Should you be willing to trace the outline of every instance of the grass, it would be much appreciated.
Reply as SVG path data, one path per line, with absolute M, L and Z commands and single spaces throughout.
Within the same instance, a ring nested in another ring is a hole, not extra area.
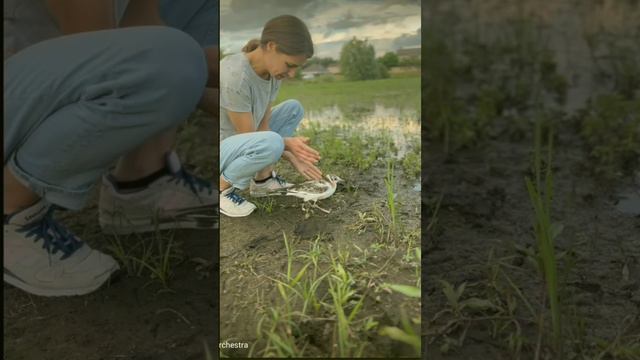
M 368 274 L 367 268 L 371 267 L 371 260 L 374 256 L 367 257 L 368 251 L 353 245 L 364 255 L 363 259 L 356 258 L 348 248 L 335 249 L 330 245 L 323 245 L 319 236 L 307 245 L 306 249 L 296 249 L 296 243 L 283 233 L 283 241 L 287 256 L 284 272 L 270 279 L 279 298 L 278 302 L 259 306 L 261 317 L 256 328 L 258 338 L 249 355 L 266 357 L 277 356 L 299 357 L 308 355 L 310 336 L 319 336 L 307 333 L 303 327 L 304 324 L 332 324 L 333 331 L 325 337 L 315 338 L 314 343 L 330 341 L 330 353 L 324 356 L 337 357 L 360 357 L 365 355 L 371 336 L 383 336 L 413 346 L 419 355 L 419 336 L 415 329 L 416 319 L 409 320 L 403 310 L 403 328 L 387 327 L 380 333 L 376 333 L 379 323 L 371 313 L 367 305 L 370 293 L 380 291 L 383 286 L 377 276 L 369 274 L 367 280 L 359 277 Z M 385 284 L 384 287 L 404 294 L 411 298 L 419 297 L 420 290 L 411 285 Z M 360 265 L 365 266 L 362 270 L 356 270 Z M 363 287 L 362 282 L 370 284 Z
M 401 161 L 402 167 L 406 175 L 411 178 L 419 178 L 421 173 L 421 161 L 420 146 L 416 147 L 412 147 L 413 151 L 408 152 Z
M 271 197 L 263 197 L 265 198 L 260 198 L 252 199 L 252 201 L 260 211 L 262 211 L 267 214 L 272 214 L 276 201 Z
M 416 357 L 421 355 L 421 335 L 415 331 L 404 309 L 401 309 L 401 320 L 402 328 L 391 326 L 382 327 L 379 333 L 383 336 L 387 336 L 394 340 L 402 342 L 411 346 L 414 350 Z M 396 284 L 383 284 L 382 286 L 411 298 L 421 299 L 421 288 L 410 285 Z M 412 321 L 418 325 L 421 323 L 420 316 Z M 419 252 L 416 247 L 416 252 L 419 258 Z
M 525 113 L 535 106 L 539 96 L 561 105 L 566 101 L 567 81 L 557 70 L 557 66 L 552 53 L 547 46 L 547 39 L 542 36 L 538 24 L 523 18 L 508 23 L 501 36 L 494 39 L 481 38 L 476 34 L 468 34 L 451 41 L 443 40 L 449 38 L 443 25 L 434 24 L 431 32 L 425 38 L 426 51 L 433 55 L 425 59 L 425 76 L 430 80 L 423 88 L 423 102 L 430 105 L 425 107 L 428 131 L 428 137 L 441 141 L 445 155 L 454 153 L 459 149 L 476 147 L 495 135 L 497 121 L 503 117 L 513 117 L 515 113 Z
M 640 165 L 640 117 L 640 99 L 627 100 L 622 95 L 614 94 L 598 96 L 584 109 L 575 117 L 579 122 L 580 132 L 589 153 L 591 166 L 596 175 L 605 179 L 618 178 L 625 175 L 630 175 L 630 171 Z
M 350 312 L 347 309 L 356 293 L 352 286 L 354 281 L 351 275 L 344 268 L 340 262 L 336 262 L 336 258 L 331 257 L 332 269 L 332 274 L 328 277 L 329 281 L 329 292 L 333 301 L 333 306 L 332 311 L 337 318 L 334 335 L 334 341 L 338 344 L 339 357 L 350 357 L 352 356 L 361 357 L 366 343 L 362 343 L 357 345 L 352 342 L 351 330 L 353 321 L 361 309 L 364 301 L 364 296 L 360 296 L 360 298 L 352 308 Z M 332 353 L 332 358 L 336 355 Z
M 387 206 L 389 211 L 389 215 L 391 220 L 391 226 L 393 231 L 396 232 L 398 231 L 398 225 L 396 203 L 396 194 L 394 190 L 395 183 L 394 170 L 394 165 L 393 161 L 387 161 L 387 172 L 384 181 L 386 187 L 387 193 Z
M 126 270 L 129 275 L 136 276 L 148 276 L 150 280 L 147 285 L 153 282 L 158 282 L 164 291 L 170 290 L 170 281 L 173 275 L 173 269 L 180 263 L 184 261 L 184 256 L 179 243 L 174 239 L 175 235 L 175 231 L 157 231 L 147 234 L 122 236 L 116 235 L 106 237 L 109 244 L 107 248 L 122 267 Z
M 551 311 L 552 333 L 552 340 L 557 356 L 562 357 L 562 346 L 563 342 L 561 312 L 558 291 L 558 279 L 555 246 L 555 240 L 562 230 L 562 224 L 552 223 L 551 216 L 551 203 L 553 196 L 552 151 L 553 131 L 548 131 L 546 168 L 544 172 L 544 183 L 542 179 L 542 130 L 539 120 L 535 126 L 534 165 L 535 182 L 529 178 L 525 180 L 530 199 L 534 210 L 534 229 L 538 247 L 539 261 L 539 267 L 545 280 L 548 299 Z M 535 355 L 536 360 L 540 355 L 538 350 Z M 539 331 L 544 332 L 541 322 Z
M 585 33 L 585 38 L 589 47 L 590 55 L 593 62 L 597 68 L 596 74 L 599 79 L 612 85 L 613 92 L 628 100 L 635 98 L 637 93 L 640 89 L 640 66 L 637 60 L 640 56 L 640 30 L 636 29 L 625 33 L 610 33 L 605 31 L 601 31 L 593 33 Z
M 285 82 L 281 88 L 275 104 L 287 99 L 298 99 L 307 110 L 316 110 L 324 107 L 335 106 L 344 109 L 343 113 L 351 113 L 363 107 L 372 107 L 376 104 L 392 107 L 420 110 L 420 76 L 400 77 L 384 79 L 361 81 L 354 81 L 338 80 L 331 82 Z
M 392 154 L 389 150 L 392 143 L 388 136 L 382 134 L 377 136 L 354 133 L 340 126 L 333 126 L 326 129 L 319 128 L 319 126 L 313 124 L 306 129 L 301 131 L 301 135 L 311 138 L 313 147 L 321 153 L 322 157 L 321 164 L 323 171 L 327 172 L 334 168 L 339 167 L 354 168 L 361 171 L 368 170 L 377 163 L 379 159 L 383 159 Z

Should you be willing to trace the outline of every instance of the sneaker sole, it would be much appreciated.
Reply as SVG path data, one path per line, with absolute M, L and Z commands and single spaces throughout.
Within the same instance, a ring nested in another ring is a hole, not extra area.
M 249 193 L 251 197 L 262 197 L 275 196 L 286 195 L 288 190 L 284 189 L 282 190 L 276 190 L 268 192 L 254 192 L 250 191 Z
M 100 280 L 93 285 L 83 288 L 60 289 L 40 288 L 27 283 L 16 277 L 6 273 L 3 274 L 3 281 L 28 293 L 35 295 L 47 297 L 68 296 L 72 296 L 85 295 L 95 291 L 105 284 L 119 269 L 119 265 L 109 270 L 99 277 Z
M 161 219 L 150 221 L 148 218 L 140 220 L 135 220 L 127 219 L 127 223 L 112 223 L 101 221 L 100 224 L 103 232 L 119 235 L 124 235 L 136 233 L 142 233 L 151 232 L 159 230 L 184 229 L 206 230 L 217 229 L 219 223 L 218 218 L 185 220 L 167 219 Z
M 130 218 L 125 215 L 120 215 L 115 218 L 102 212 L 99 220 L 100 226 L 104 232 L 120 235 L 125 235 L 135 233 L 139 233 L 152 232 L 158 230 L 183 229 L 198 229 L 205 230 L 218 228 L 219 220 L 219 215 L 213 215 L 191 214 L 185 213 L 178 215 L 170 216 L 159 218 L 142 217 L 134 218 Z
M 248 213 L 246 214 L 233 214 L 225 212 L 223 209 L 220 209 L 220 212 L 226 216 L 231 217 L 232 217 L 236 218 L 249 216 L 254 210 L 255 212 L 255 208 Z

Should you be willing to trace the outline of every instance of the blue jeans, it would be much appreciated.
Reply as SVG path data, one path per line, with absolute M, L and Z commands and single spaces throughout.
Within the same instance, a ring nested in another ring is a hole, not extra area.
M 259 171 L 275 163 L 281 158 L 284 148 L 283 137 L 292 137 L 304 115 L 304 111 L 300 103 L 296 100 L 287 100 L 272 108 L 272 114 L 269 123 L 271 131 L 260 131 L 235 135 L 225 138 L 220 145 L 220 172 L 223 179 L 238 189 L 246 189 L 249 185 L 251 178 Z
M 52 203 L 71 209 L 78 209 L 84 206 L 95 183 L 119 157 L 131 151 L 153 136 L 175 127 L 187 118 L 197 105 L 202 95 L 207 79 L 207 67 L 203 49 L 192 37 L 181 31 L 167 27 L 147 26 L 75 34 L 41 42 L 22 50 L 5 61 L 5 80 L 4 163 L 25 186 Z

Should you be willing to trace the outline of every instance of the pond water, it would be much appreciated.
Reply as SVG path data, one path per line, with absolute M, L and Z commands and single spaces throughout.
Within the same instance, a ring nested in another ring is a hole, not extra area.
M 334 127 L 340 127 L 347 133 L 357 133 L 362 135 L 371 136 L 389 135 L 398 151 L 395 157 L 400 160 L 411 150 L 412 142 L 419 145 L 420 127 L 420 113 L 414 109 L 404 109 L 384 106 L 377 104 L 371 107 L 361 107 L 342 109 L 336 105 L 315 110 L 310 110 L 305 113 L 306 120 L 301 125 L 301 129 L 312 127 L 322 129 L 326 129 Z
M 635 175 L 635 180 L 633 186 L 627 188 L 617 194 L 617 198 L 616 207 L 619 211 L 627 215 L 636 216 L 640 216 L 640 170 Z
M 623 213 L 636 216 L 640 216 L 640 191 L 628 191 L 630 192 L 620 194 L 620 199 L 616 205 L 617 209 Z

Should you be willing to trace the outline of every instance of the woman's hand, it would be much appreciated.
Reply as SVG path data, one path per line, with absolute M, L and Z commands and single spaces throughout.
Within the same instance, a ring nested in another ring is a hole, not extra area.
M 284 139 L 285 149 L 291 152 L 297 159 L 305 162 L 311 165 L 317 164 L 321 157 L 320 156 L 319 152 L 312 148 L 308 145 L 310 141 L 309 138 L 303 137 L 288 137 Z
M 322 173 L 320 169 L 315 165 L 304 160 L 299 159 L 292 155 L 290 161 L 293 167 L 303 176 L 308 180 L 322 180 Z

